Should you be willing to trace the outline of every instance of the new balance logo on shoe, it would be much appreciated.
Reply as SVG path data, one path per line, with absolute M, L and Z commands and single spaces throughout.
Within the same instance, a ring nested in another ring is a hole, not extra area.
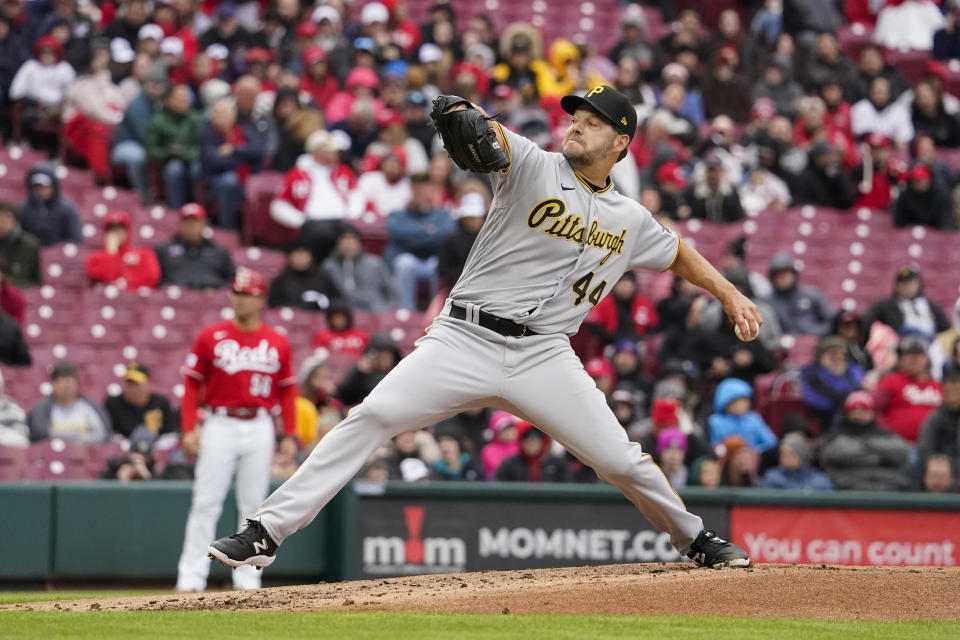
M 253 542 L 253 548 L 255 553 L 259 553 L 268 549 L 267 539 L 262 539 L 261 541 L 257 541 Z

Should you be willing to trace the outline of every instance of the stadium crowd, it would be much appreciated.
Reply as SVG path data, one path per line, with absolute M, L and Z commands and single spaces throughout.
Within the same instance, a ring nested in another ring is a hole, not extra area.
M 214 242 L 211 227 L 234 232 L 255 221 L 286 238 L 283 270 L 272 274 L 267 304 L 314 313 L 315 334 L 290 336 L 316 349 L 300 365 L 296 437 L 278 438 L 272 474 L 288 478 L 319 439 L 374 387 L 404 355 L 389 333 L 370 334 L 356 324 L 355 314 L 406 311 L 432 316 L 460 272 L 493 198 L 486 179 L 454 168 L 428 119 L 432 98 L 454 92 L 498 114 L 504 125 L 554 151 L 567 123 L 559 98 L 607 82 L 632 99 L 640 124 L 629 154 L 613 171 L 616 189 L 643 204 L 667 227 L 692 219 L 721 224 L 780 214 L 799 205 L 880 212 L 894 226 L 954 230 L 960 219 L 960 178 L 943 153 L 960 147 L 960 99 L 950 92 L 953 59 L 960 59 L 960 2 L 953 0 L 748 0 L 715 2 L 563 3 L 615 10 L 621 32 L 607 48 L 572 32 L 548 42 L 534 21 L 503 24 L 484 12 L 458 19 L 466 3 L 345 0 L 220 2 L 188 0 L 1 0 L 0 5 L 0 99 L 3 134 L 51 156 L 26 171 L 23 203 L 0 202 L 0 364 L 31 366 L 21 290 L 43 285 L 42 248 L 88 242 L 78 206 L 62 193 L 59 163 L 88 167 L 96 186 L 130 187 L 144 207 L 160 201 L 179 215 L 175 237 L 148 247 L 135 232 L 147 209 L 109 210 L 83 267 L 91 286 L 144 291 L 169 284 L 196 290 L 226 289 L 236 270 L 230 251 Z M 892 280 L 891 294 L 860 310 L 833 306 L 791 253 L 776 253 L 764 272 L 748 269 L 749 240 L 737 237 L 723 250 L 723 274 L 759 305 L 766 321 L 757 341 L 739 342 L 717 302 L 677 278 L 657 297 L 641 274 L 627 273 L 592 311 L 573 343 L 625 430 L 655 458 L 674 486 L 957 491 L 960 469 L 960 300 L 946 311 L 924 295 L 924 278 L 959 280 L 956 272 L 928 274 L 909 263 L 874 278 Z M 128 363 L 119 395 L 86 386 L 76 363 L 61 361 L 49 370 L 50 393 L 28 411 L 0 389 L 0 444 L 5 451 L 55 439 L 85 445 L 120 444 L 95 470 L 104 479 L 190 478 L 198 446 L 196 433 L 180 439 L 177 409 L 151 383 L 151 361 Z M 504 411 L 464 413 L 428 429 L 395 437 L 360 472 L 366 481 L 599 481 L 594 474 L 535 427 Z M 247 189 L 253 175 L 277 175 L 270 206 L 256 210 Z M 782 344 L 799 335 L 818 340 L 809 362 L 788 358 Z M 795 411 L 771 411 L 771 385 L 793 390 Z M 386 245 L 376 252 L 362 229 L 381 227 Z

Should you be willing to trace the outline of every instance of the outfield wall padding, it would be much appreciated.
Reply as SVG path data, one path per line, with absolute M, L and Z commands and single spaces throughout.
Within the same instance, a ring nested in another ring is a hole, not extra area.
M 666 560 L 675 558 L 665 541 L 620 493 L 607 485 L 552 485 L 444 482 L 425 484 L 390 483 L 385 486 L 356 483 L 340 493 L 308 528 L 290 537 L 265 577 L 271 580 L 300 583 L 448 571 L 505 569 Z M 0 583 L 47 582 L 66 580 L 174 580 L 193 485 L 188 482 L 155 482 L 125 483 L 102 481 L 77 483 L 0 483 L 0 536 L 9 552 L 0 567 Z M 783 518 L 816 517 L 817 510 L 838 510 L 856 517 L 856 511 L 937 512 L 960 515 L 960 495 L 868 492 L 813 492 L 690 488 L 679 492 L 690 510 L 704 517 L 705 525 L 739 541 L 740 534 L 732 525 L 732 515 L 751 507 L 770 507 L 765 518 L 751 520 L 751 535 L 756 537 L 768 521 L 771 535 L 784 528 Z M 217 528 L 218 537 L 233 532 L 238 517 L 231 491 Z M 220 581 L 228 576 L 227 570 L 215 565 L 211 575 Z M 917 552 L 901 539 L 902 553 Z M 782 544 L 802 544 L 791 539 Z

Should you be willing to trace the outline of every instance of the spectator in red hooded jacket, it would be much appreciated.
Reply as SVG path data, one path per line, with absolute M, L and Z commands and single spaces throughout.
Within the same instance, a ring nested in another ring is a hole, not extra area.
M 930 360 L 927 354 L 930 343 L 920 335 L 912 334 L 902 338 L 898 348 L 898 363 L 896 369 L 881 377 L 874 392 L 879 423 L 912 443 L 916 443 L 921 426 L 929 414 L 942 403 L 942 392 L 940 383 L 930 377 Z
M 329 68 L 327 51 L 318 46 L 306 48 L 302 57 L 304 70 L 300 85 L 300 91 L 308 93 L 311 97 L 316 107 L 325 110 L 333 97 L 339 90 L 339 84 L 336 78 Z
M 890 159 L 891 140 L 882 134 L 875 132 L 866 137 L 866 141 L 870 149 L 869 154 L 864 157 L 862 165 L 854 169 L 852 176 L 858 193 L 857 199 L 854 204 L 855 208 L 866 207 L 871 209 L 886 210 L 892 203 L 894 190 L 907 167 L 896 168 Z
M 539 482 L 564 482 L 569 480 L 566 462 L 561 457 L 550 455 L 551 440 L 548 436 L 532 425 L 526 422 L 520 422 L 517 426 L 518 438 L 520 449 L 518 454 L 504 460 L 497 469 L 495 479 L 499 481 Z
M 132 234 L 132 223 L 129 215 L 123 211 L 109 211 L 104 218 L 104 245 L 102 249 L 90 255 L 85 262 L 84 268 L 88 276 L 96 282 L 116 285 L 122 288 L 135 289 L 142 287 L 154 287 L 158 284 L 161 274 L 160 267 L 155 254 L 151 248 L 136 248 L 131 246 Z
M 631 271 L 626 271 L 612 289 L 611 293 L 592 309 L 586 320 L 592 333 L 606 343 L 612 343 L 624 339 L 638 340 L 644 337 L 650 329 L 657 324 L 659 319 L 654 305 L 648 298 L 639 294 L 635 274 Z

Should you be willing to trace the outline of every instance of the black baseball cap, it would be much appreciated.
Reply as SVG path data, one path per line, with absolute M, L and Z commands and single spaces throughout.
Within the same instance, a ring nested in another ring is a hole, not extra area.
M 584 96 L 570 95 L 564 96 L 561 100 L 561 105 L 564 110 L 571 115 L 582 105 L 586 103 L 609 120 L 614 129 L 619 133 L 628 135 L 632 141 L 637 128 L 637 117 L 635 109 L 627 97 L 609 85 L 598 85 Z

